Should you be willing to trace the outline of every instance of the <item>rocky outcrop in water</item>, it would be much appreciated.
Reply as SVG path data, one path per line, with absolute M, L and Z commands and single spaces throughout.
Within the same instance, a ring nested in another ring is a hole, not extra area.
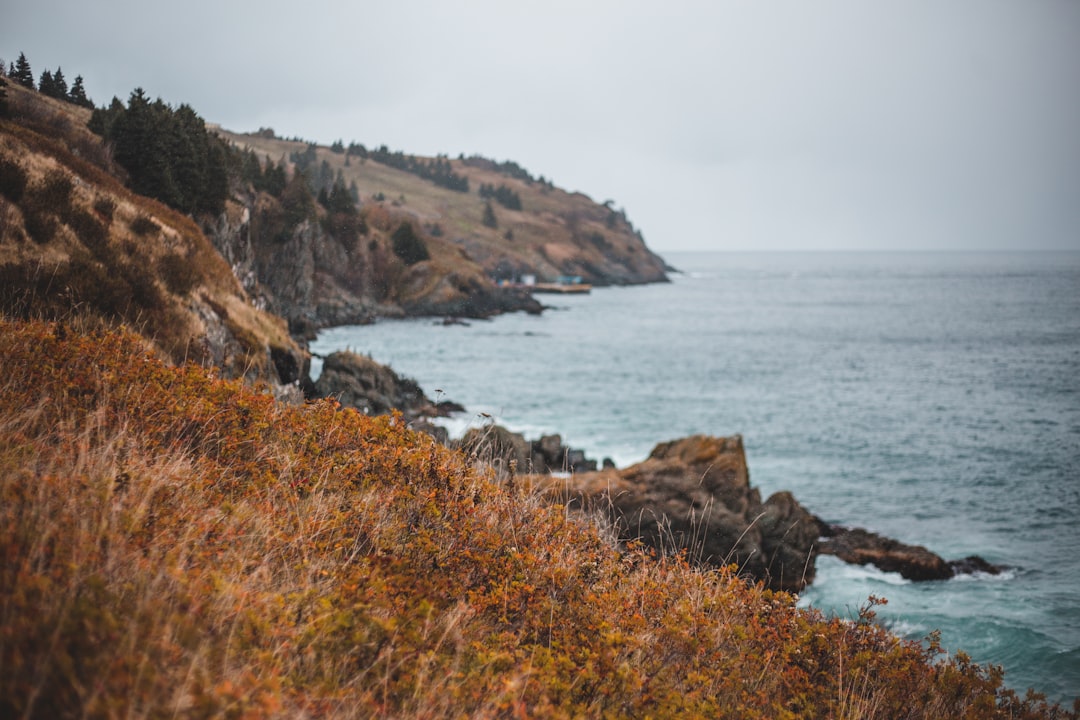
M 778 590 L 799 591 L 814 578 L 818 521 L 787 492 L 778 493 L 761 502 L 759 490 L 751 486 L 741 436 L 725 438 L 695 436 L 658 445 L 645 461 L 622 470 L 612 469 L 582 473 L 554 480 L 540 478 L 536 480 L 553 498 L 590 510 L 608 513 L 623 539 L 638 539 L 665 552 L 687 551 L 692 560 L 717 565 L 737 564 L 740 573 Z
M 338 351 L 325 358 L 321 375 L 314 385 L 314 394 L 320 397 L 330 397 L 338 400 L 341 404 L 371 415 L 385 415 L 397 410 L 408 420 L 436 417 L 461 408 L 451 403 L 433 403 L 414 380 L 400 376 L 391 369 L 363 355 L 347 351 Z
M 872 565 L 885 572 L 895 572 L 912 581 L 942 580 L 959 575 L 980 572 L 999 575 L 1003 568 L 992 564 L 977 555 L 958 560 L 948 561 L 922 546 L 910 545 L 871 532 L 861 528 L 850 528 L 822 523 L 822 540 L 819 550 L 821 554 L 833 555 L 850 564 Z
M 831 554 L 850 564 L 869 564 L 915 581 L 938 580 L 973 572 L 999 573 L 1002 569 L 976 556 L 949 562 L 922 546 L 908 545 L 859 528 L 846 528 L 826 523 L 806 510 L 790 492 L 777 492 L 762 502 L 758 490 L 750 485 L 742 438 L 694 436 L 658 445 L 645 461 L 624 469 L 606 468 L 602 471 L 575 473 L 568 478 L 534 477 L 533 481 L 555 500 L 609 515 L 623 540 L 638 539 L 665 552 L 687 552 L 692 560 L 713 565 L 737 564 L 740 573 L 777 590 L 798 592 L 814 580 L 817 554 Z

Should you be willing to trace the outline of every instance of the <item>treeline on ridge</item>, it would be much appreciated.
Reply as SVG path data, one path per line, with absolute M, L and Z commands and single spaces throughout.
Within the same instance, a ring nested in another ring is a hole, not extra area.
M 82 76 L 78 74 L 69 88 L 61 67 L 57 66 L 55 73 L 45 69 L 41 74 L 39 82 L 35 85 L 32 69 L 30 64 L 24 53 L 20 52 L 19 57 L 15 62 L 9 64 L 7 75 L 10 79 L 31 90 L 36 90 L 44 95 L 82 107 L 93 108 L 95 104 L 87 97 Z
M 368 150 L 364 145 L 353 142 L 347 147 L 339 139 L 329 147 L 332 152 L 345 155 L 347 165 L 351 156 L 356 156 L 363 160 L 370 159 L 393 168 L 416 175 L 446 189 L 463 193 L 469 193 L 468 178 L 454 172 L 446 155 L 439 155 L 432 160 L 426 160 L 400 151 L 392 151 L 384 144 L 373 150 Z
M 529 184 L 537 183 L 549 189 L 554 189 L 554 183 L 542 175 L 535 177 L 526 169 L 514 161 L 504 161 L 500 162 L 477 155 L 467 157 L 460 155 L 458 160 L 467 166 L 480 168 L 495 171 L 514 179 L 520 180 Z
M 174 109 L 159 98 L 152 103 L 141 87 L 131 93 L 127 107 L 115 96 L 109 106 L 95 109 L 87 127 L 112 145 L 115 160 L 129 173 L 129 186 L 136 192 L 158 200 L 185 213 L 220 213 L 229 194 L 228 165 L 229 149 L 225 142 L 207 130 L 204 120 L 186 103 Z

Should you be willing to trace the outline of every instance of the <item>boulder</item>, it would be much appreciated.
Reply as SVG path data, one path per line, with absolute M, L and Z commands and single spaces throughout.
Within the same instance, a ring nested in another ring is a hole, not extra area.
M 774 579 L 771 584 L 776 587 L 797 591 L 813 580 L 815 576 L 815 556 L 820 534 L 817 518 L 800 505 L 790 492 L 784 491 L 772 494 L 764 503 L 762 513 L 757 516 L 757 525 L 761 532 L 762 556 L 767 559 L 767 577 Z
M 335 398 L 343 405 L 351 407 L 370 415 L 384 415 L 398 409 L 409 420 L 437 415 L 438 411 L 415 381 L 400 376 L 391 369 L 365 356 L 347 351 L 339 351 L 331 354 L 325 358 L 321 375 L 315 385 L 315 392 L 318 396 Z
M 565 447 L 560 435 L 546 435 L 537 440 L 529 441 L 521 434 L 512 432 L 499 425 L 489 425 L 479 428 L 471 428 L 456 445 L 471 457 L 488 463 L 500 471 L 509 471 L 513 463 L 514 473 L 537 473 L 595 471 L 598 463 L 586 457 L 585 451 Z
M 980 572 L 999 574 L 1003 568 L 992 564 L 977 556 L 970 556 L 961 560 L 948 561 L 923 546 L 909 545 L 860 528 L 851 528 L 821 523 L 823 538 L 819 549 L 820 553 L 833 555 L 846 562 L 860 565 L 871 564 L 885 572 L 895 572 L 912 581 L 942 580 L 961 574 Z
M 554 499 L 609 514 L 623 540 L 638 539 L 665 552 L 686 552 L 693 561 L 715 565 L 736 564 L 741 573 L 776 590 L 799 591 L 813 579 L 819 527 L 816 519 L 788 493 L 777 493 L 762 504 L 759 491 L 751 486 L 741 436 L 725 438 L 695 436 L 658 445 L 645 461 L 621 470 L 609 468 L 596 472 L 579 473 L 556 481 L 536 479 Z
M 488 426 L 470 428 L 456 445 L 469 457 L 485 462 L 496 468 L 497 472 L 513 475 L 519 472 L 529 472 L 531 458 L 531 445 L 521 434 L 515 433 L 499 425 L 486 425 Z

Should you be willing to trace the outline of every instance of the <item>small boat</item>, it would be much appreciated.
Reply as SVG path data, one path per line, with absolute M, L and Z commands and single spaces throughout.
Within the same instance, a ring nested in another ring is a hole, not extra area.
M 587 294 L 591 292 L 592 285 L 584 283 L 569 284 L 559 283 L 538 283 L 525 287 L 530 291 L 534 293 L 582 294 Z
M 533 292 L 548 293 L 571 294 L 587 294 L 591 292 L 591 285 L 583 282 L 581 276 L 559 276 L 555 282 L 551 283 L 534 283 L 528 287 Z

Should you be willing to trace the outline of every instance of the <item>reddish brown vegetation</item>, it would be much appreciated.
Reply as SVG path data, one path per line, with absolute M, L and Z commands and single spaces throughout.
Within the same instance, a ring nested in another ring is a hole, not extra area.
M 791 597 L 637 550 L 619 553 L 595 527 L 506 485 L 392 418 L 370 419 L 326 401 L 303 407 L 277 405 L 268 395 L 193 367 L 167 368 L 146 353 L 138 337 L 53 324 L 2 322 L 0 334 L 0 715 L 21 717 L 298 717 L 735 717 L 994 718 L 1074 717 L 1001 690 L 1001 674 L 894 637 L 870 622 L 871 611 L 850 622 L 796 609 Z

